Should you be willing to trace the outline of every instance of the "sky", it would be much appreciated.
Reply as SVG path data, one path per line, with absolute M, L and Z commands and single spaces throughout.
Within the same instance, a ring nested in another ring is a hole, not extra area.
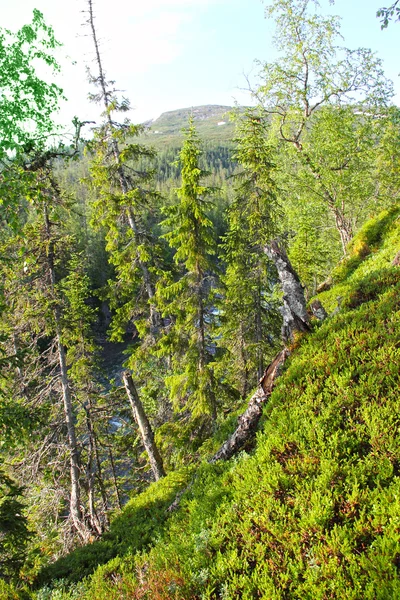
M 166 111 L 205 104 L 218 104 L 231 106 L 236 102 L 248 106 L 251 102 L 246 77 L 255 80 L 258 70 L 255 60 L 267 61 L 274 59 L 275 53 L 272 43 L 274 24 L 264 18 L 265 4 L 260 0 L 94 0 L 97 32 L 101 42 L 102 58 L 107 75 L 130 101 L 133 108 L 131 119 L 137 123 L 154 118 Z M 61 108 L 59 120 L 64 123 L 70 122 L 75 114 L 81 119 L 94 119 L 94 108 L 88 101 L 89 85 L 86 74 L 86 67 L 95 69 L 88 28 L 83 25 L 85 20 L 86 0 L 0 0 L 1 26 L 14 31 L 30 20 L 34 7 L 44 14 L 46 22 L 53 27 L 57 38 L 63 45 L 57 55 L 63 71 L 58 80 L 68 100 Z M 319 0 L 324 12 L 341 15 L 344 43 L 348 48 L 370 47 L 383 61 L 386 76 L 393 80 L 396 92 L 395 102 L 400 105 L 400 23 L 392 23 L 382 32 L 375 13 L 385 0 L 337 0 L 333 5 L 327 0 Z

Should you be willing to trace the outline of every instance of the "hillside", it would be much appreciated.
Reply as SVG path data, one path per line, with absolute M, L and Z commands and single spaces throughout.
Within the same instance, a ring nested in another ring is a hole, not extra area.
M 234 124 L 230 121 L 229 114 L 233 109 L 232 107 L 215 105 L 206 105 L 202 106 L 190 107 L 166 112 L 156 119 L 145 123 L 146 129 L 146 135 L 141 138 L 142 141 L 148 141 L 150 144 L 158 149 L 164 149 L 167 147 L 180 147 L 183 139 L 182 129 L 187 127 L 189 116 L 192 115 L 194 120 L 199 137 L 205 141 L 224 144 L 231 141 L 234 135 Z
M 228 462 L 211 465 L 205 462 L 168 475 L 131 500 L 119 516 L 115 518 L 103 540 L 80 549 L 41 572 L 39 581 L 43 588 L 33 596 L 38 600 L 83 598 L 100 600 L 145 599 L 293 599 L 297 598 L 342 599 L 390 599 L 400 597 L 399 571 L 400 567 L 400 456 L 398 406 L 400 343 L 400 274 L 397 255 L 400 250 L 400 207 L 396 207 L 367 222 L 351 244 L 349 257 L 332 272 L 334 286 L 318 296 L 330 315 L 322 324 L 314 322 L 311 333 L 298 338 L 291 349 L 291 356 L 266 408 L 256 447 Z M 205 461 L 234 427 L 234 417 L 229 417 L 214 437 L 198 453 Z M 181 501 L 179 510 L 172 514 L 166 510 L 177 493 L 190 479 L 194 482 Z M 94 571 L 86 581 L 79 581 Z

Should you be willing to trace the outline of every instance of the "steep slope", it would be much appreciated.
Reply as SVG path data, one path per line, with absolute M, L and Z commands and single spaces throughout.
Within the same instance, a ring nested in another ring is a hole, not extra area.
M 285 373 L 281 376 L 268 404 L 254 454 L 244 453 L 227 463 L 199 465 L 192 487 L 183 497 L 180 510 L 171 515 L 166 509 L 179 486 L 185 485 L 191 472 L 173 473 L 131 501 L 114 522 L 106 540 L 78 550 L 42 574 L 42 581 L 63 577 L 65 582 L 56 581 L 57 593 L 39 591 L 35 598 L 152 599 L 336 599 L 390 599 L 400 597 L 400 423 L 398 415 L 400 347 L 400 267 L 392 262 L 400 248 L 400 210 L 399 206 L 367 223 L 353 242 L 349 257 L 333 273 L 334 286 L 318 297 L 332 315 L 321 324 L 314 323 L 312 332 L 296 340 Z M 115 556 L 83 583 L 70 584 L 110 557 Z

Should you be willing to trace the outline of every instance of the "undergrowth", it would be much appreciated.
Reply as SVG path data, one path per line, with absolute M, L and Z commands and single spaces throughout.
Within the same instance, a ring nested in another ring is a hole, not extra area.
M 113 524 L 110 534 L 96 548 L 112 539 L 114 556 L 81 583 L 41 588 L 34 597 L 38 600 L 83 598 L 101 600 L 145 599 L 158 600 L 200 600 L 300 599 L 389 600 L 400 597 L 400 448 L 398 408 L 400 349 L 400 268 L 390 264 L 400 248 L 399 209 L 392 209 L 366 225 L 351 244 L 350 257 L 334 271 L 335 286 L 318 297 L 332 315 L 296 344 L 287 368 L 278 381 L 266 410 L 254 454 L 243 453 L 227 463 L 199 466 L 193 483 L 182 499 L 179 511 L 171 515 L 164 510 L 183 481 L 171 483 L 174 473 L 133 500 Z M 72 569 L 81 577 L 87 573 L 80 563 L 86 550 L 79 549 Z

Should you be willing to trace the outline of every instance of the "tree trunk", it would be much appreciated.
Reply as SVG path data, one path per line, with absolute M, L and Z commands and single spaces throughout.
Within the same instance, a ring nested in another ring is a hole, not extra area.
M 102 97 L 110 132 L 116 131 L 113 123 L 109 109 L 109 95 L 101 58 L 94 20 L 93 5 L 92 0 L 88 0 L 89 14 L 89 24 L 95 49 L 96 60 L 99 71 L 98 81 L 102 91 Z M 148 266 L 137 253 L 137 260 L 143 275 L 143 279 L 150 306 L 150 325 L 152 333 L 158 333 L 160 326 L 161 318 L 154 304 L 153 298 L 155 293 Z M 118 141 L 112 137 L 111 146 L 117 170 L 121 192 L 125 195 L 130 191 L 129 183 L 120 164 L 120 151 Z M 129 226 L 133 233 L 137 244 L 141 244 L 140 233 L 137 224 L 137 219 L 132 207 L 127 207 L 126 210 Z
M 92 416 L 92 408 L 90 400 L 89 400 L 88 404 L 84 406 L 86 417 L 86 423 L 88 435 L 88 456 L 86 466 L 86 476 L 88 491 L 88 505 L 91 529 L 99 535 L 103 534 L 103 528 L 97 513 L 95 503 L 95 490 L 96 460 L 95 437 Z
M 295 331 L 305 332 L 310 330 L 309 323 L 309 318 L 307 312 L 303 286 L 301 284 L 298 276 L 292 266 L 283 246 L 279 244 L 278 240 L 274 240 L 263 249 L 270 260 L 275 264 L 283 292 L 283 306 L 281 310 L 283 318 L 282 333 L 282 338 L 285 344 L 290 343 L 293 339 Z
M 118 487 L 118 483 L 114 459 L 111 446 L 109 444 L 108 448 L 110 461 L 113 477 L 114 486 L 117 498 L 118 508 L 122 510 L 122 503 L 119 489 Z
M 313 176 L 319 183 L 322 189 L 322 192 L 328 207 L 335 220 L 336 228 L 340 236 L 343 252 L 345 255 L 347 247 L 353 236 L 353 229 L 350 220 L 345 217 L 344 208 L 344 204 L 342 201 L 342 207 L 339 208 L 333 196 L 323 182 L 321 173 L 316 164 L 314 164 L 307 152 L 305 152 L 301 143 L 298 140 L 294 145 L 303 158 L 304 162 L 309 168 Z
M 335 219 L 336 228 L 338 231 L 340 236 L 343 253 L 346 256 L 347 247 L 353 236 L 353 229 L 350 221 L 345 216 L 342 210 L 337 207 L 333 202 L 329 202 L 330 209 Z
M 240 326 L 240 358 L 242 367 L 241 371 L 242 373 L 240 378 L 241 380 L 241 396 L 244 400 L 246 397 L 248 392 L 249 376 L 249 370 L 247 366 L 247 357 L 245 349 L 244 338 L 243 324 L 241 321 Z
M 209 362 L 209 358 L 207 350 L 206 337 L 205 309 L 203 299 L 204 274 L 199 271 L 197 275 L 197 295 L 199 303 L 198 304 L 197 314 L 198 324 L 199 346 L 199 359 L 198 368 L 201 373 L 204 370 Z M 210 377 L 208 391 L 208 395 L 211 418 L 213 427 L 215 427 L 217 418 L 217 405 L 216 401 L 214 379 L 212 371 L 209 371 Z
M 123 379 L 125 387 L 132 409 L 134 417 L 138 425 L 144 446 L 149 458 L 150 464 L 156 481 L 165 476 L 165 473 L 162 460 L 154 440 L 154 435 L 152 430 L 150 424 L 139 397 L 134 383 L 132 377 L 129 372 L 125 371 L 123 374 Z
M 65 421 L 67 429 L 69 454 L 71 491 L 70 492 L 70 514 L 74 527 L 82 539 L 86 540 L 88 533 L 84 523 L 84 520 L 81 508 L 80 493 L 80 458 L 76 435 L 74 417 L 72 396 L 70 391 L 66 360 L 66 355 L 64 347 L 61 340 L 61 309 L 56 302 L 54 309 L 54 315 L 56 335 L 56 340 L 61 379 Z M 47 256 L 50 284 L 52 291 L 52 295 L 55 297 L 56 279 L 53 240 L 51 232 L 51 226 L 46 205 L 44 208 L 44 218 L 46 234 L 49 242 L 49 247 Z
M 263 340 L 262 312 L 261 301 L 261 286 L 260 275 L 258 278 L 258 283 L 256 292 L 255 305 L 256 312 L 255 313 L 255 330 L 256 334 L 257 354 L 257 376 L 258 380 L 263 376 L 264 368 L 263 351 L 262 353 L 261 344 Z
M 289 355 L 289 351 L 286 348 L 277 354 L 265 371 L 263 376 L 260 380 L 258 388 L 250 400 L 247 409 L 238 419 L 238 426 L 235 431 L 231 436 L 221 447 L 213 457 L 209 460 L 210 464 L 220 460 L 227 460 L 243 448 L 253 437 L 262 414 L 263 406 L 271 394 L 276 380 L 279 375 L 286 360 Z
M 85 526 L 81 508 L 80 495 L 80 458 L 76 435 L 73 410 L 73 404 L 68 381 L 65 351 L 60 338 L 59 328 L 57 334 L 57 345 L 60 367 L 64 406 L 65 422 L 67 427 L 70 462 L 71 493 L 70 496 L 70 511 L 73 524 L 78 533 L 83 540 L 86 540 L 88 532 Z
M 93 428 L 93 440 L 95 456 L 96 464 L 96 473 L 95 473 L 98 483 L 101 497 L 102 501 L 102 523 L 104 523 L 104 527 L 106 530 L 109 526 L 109 520 L 108 513 L 109 509 L 107 495 L 104 484 L 104 480 L 102 470 L 98 447 L 98 442 L 96 434 Z

